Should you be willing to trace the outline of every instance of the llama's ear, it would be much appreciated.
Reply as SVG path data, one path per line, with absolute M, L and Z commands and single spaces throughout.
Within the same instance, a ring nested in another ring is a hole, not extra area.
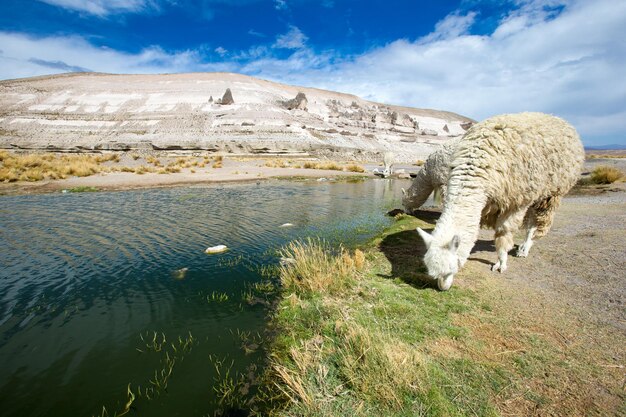
M 427 248 L 430 247 L 431 241 L 432 243 L 433 238 L 430 234 L 424 231 L 421 228 L 417 227 L 416 230 L 424 242 Z
M 459 246 L 460 242 L 459 236 L 457 235 L 455 235 L 450 242 L 448 246 L 449 250 L 453 252 L 456 252 Z

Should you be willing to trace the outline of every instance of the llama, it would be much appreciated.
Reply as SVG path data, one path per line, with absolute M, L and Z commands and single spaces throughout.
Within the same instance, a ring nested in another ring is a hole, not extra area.
M 403 196 L 402 203 L 406 212 L 410 213 L 423 205 L 433 190 L 435 194 L 435 200 L 441 199 L 445 199 L 446 189 L 446 185 L 449 177 L 450 165 L 458 140 L 452 140 L 444 145 L 436 151 L 430 154 L 422 169 L 418 172 L 407 192 L 403 189 Z
M 518 256 L 527 256 L 534 238 L 538 238 L 545 234 L 551 225 L 553 216 L 562 196 L 566 194 L 578 180 L 584 160 L 584 150 L 579 137 L 574 128 L 562 119 L 541 113 L 522 113 L 496 116 L 471 127 L 460 141 L 453 155 L 443 211 L 432 234 L 416 229 L 428 248 L 423 260 L 430 276 L 436 280 L 440 290 L 448 290 L 452 284 L 454 276 L 465 263 L 477 239 L 480 226 L 495 229 L 495 244 L 498 258 L 491 270 L 503 272 L 507 269 L 507 253 L 513 246 L 513 235 L 523 223 L 527 230 L 526 241 L 519 247 Z

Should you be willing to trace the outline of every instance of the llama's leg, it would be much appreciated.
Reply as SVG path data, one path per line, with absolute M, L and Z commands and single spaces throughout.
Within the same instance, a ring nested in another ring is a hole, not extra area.
M 530 250 L 533 244 L 533 240 L 532 239 L 537 229 L 537 227 L 536 226 L 532 226 L 527 229 L 527 233 L 525 241 L 520 245 L 517 251 L 516 256 L 519 257 L 527 257 Z
M 524 209 L 508 214 L 502 215 L 497 219 L 495 231 L 495 243 L 498 259 L 491 269 L 494 271 L 505 272 L 507 268 L 507 264 L 508 252 L 514 247 L 513 238 L 513 233 L 517 231 L 523 220 L 527 207 L 522 208 Z
M 537 229 L 536 222 L 536 216 L 537 214 L 533 206 L 531 206 L 526 213 L 525 218 L 524 216 L 523 226 L 527 231 L 526 237 L 524 241 L 518 248 L 516 255 L 518 257 L 527 257 L 530 249 L 533 244 L 533 240 L 532 240 Z
M 527 257 L 530 250 L 534 242 L 533 241 L 546 235 L 550 229 L 552 224 L 555 212 L 560 203 L 560 196 L 551 196 L 534 204 L 529 209 L 526 217 L 524 220 L 525 226 L 527 229 L 527 234 L 526 239 L 520 247 L 519 247 L 516 255 L 519 257 Z

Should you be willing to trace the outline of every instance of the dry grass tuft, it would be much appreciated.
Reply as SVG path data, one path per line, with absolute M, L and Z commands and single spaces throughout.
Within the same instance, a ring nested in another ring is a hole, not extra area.
M 309 161 L 304 163 L 302 167 L 306 169 L 332 170 L 336 170 L 339 171 L 343 170 L 343 167 L 342 167 L 336 163 L 331 161 L 329 162 L 313 162 Z
M 425 163 L 426 162 L 422 160 L 418 160 L 412 165 L 419 166 L 423 166 Z
M 342 247 L 335 251 L 324 241 L 317 239 L 308 239 L 304 241 L 296 241 L 292 242 L 282 249 L 280 255 L 284 258 L 293 259 L 293 262 L 283 265 L 280 270 L 281 280 L 284 288 L 294 292 L 304 294 L 316 292 L 326 292 L 333 293 L 346 287 L 355 280 L 360 266 L 364 265 L 364 256 L 362 252 L 352 255 Z M 339 256 L 334 255 L 339 251 Z
M 366 171 L 365 170 L 362 166 L 354 164 L 349 164 L 351 165 L 347 165 L 344 169 L 345 171 L 362 173 Z
M 160 167 L 161 165 L 160 159 L 154 156 L 149 156 L 146 158 L 146 162 L 150 164 L 152 164 L 156 167 Z
M 147 173 L 152 173 L 156 171 L 156 168 L 151 166 L 138 166 L 140 167 L 136 167 L 134 171 L 135 173 L 141 175 Z
M 223 164 L 221 159 L 213 163 L 212 168 L 218 169 L 223 167 Z
M 274 168 L 288 168 L 292 167 L 289 162 L 283 159 L 277 158 L 275 159 L 267 160 L 264 165 L 267 167 Z
M 623 177 L 623 173 L 619 170 L 613 167 L 605 166 L 597 166 L 591 174 L 591 182 L 598 184 L 610 184 L 621 179 Z
M 39 154 L 15 154 L 4 151 L 0 152 L 0 181 L 8 182 L 19 181 L 37 181 L 45 179 L 63 179 L 69 176 L 89 176 L 97 173 L 110 171 L 112 168 L 100 165 L 106 162 L 119 162 L 119 155 L 115 154 L 97 155 L 71 154 L 61 155 L 57 155 L 49 153 Z

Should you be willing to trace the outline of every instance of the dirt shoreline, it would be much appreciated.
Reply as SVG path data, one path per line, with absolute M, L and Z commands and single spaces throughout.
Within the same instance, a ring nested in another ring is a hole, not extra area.
M 241 160 L 224 158 L 222 168 L 212 168 L 208 165 L 204 168 L 183 169 L 177 173 L 160 174 L 155 172 L 149 172 L 142 174 L 138 174 L 131 172 L 112 172 L 100 173 L 84 177 L 72 177 L 65 179 L 31 182 L 21 181 L 10 183 L 0 183 L 0 195 L 16 195 L 49 193 L 75 189 L 90 189 L 96 191 L 116 191 L 137 189 L 170 187 L 190 185 L 211 185 L 229 183 L 239 183 L 261 181 L 279 178 L 295 178 L 304 177 L 314 179 L 356 177 L 373 178 L 372 169 L 379 165 L 372 163 L 360 165 L 366 171 L 361 173 L 346 171 L 316 169 L 294 168 L 282 168 L 266 166 L 267 159 L 253 159 Z M 141 166 L 134 161 L 121 161 L 124 166 Z M 418 167 L 408 167 L 404 169 L 417 171 Z

